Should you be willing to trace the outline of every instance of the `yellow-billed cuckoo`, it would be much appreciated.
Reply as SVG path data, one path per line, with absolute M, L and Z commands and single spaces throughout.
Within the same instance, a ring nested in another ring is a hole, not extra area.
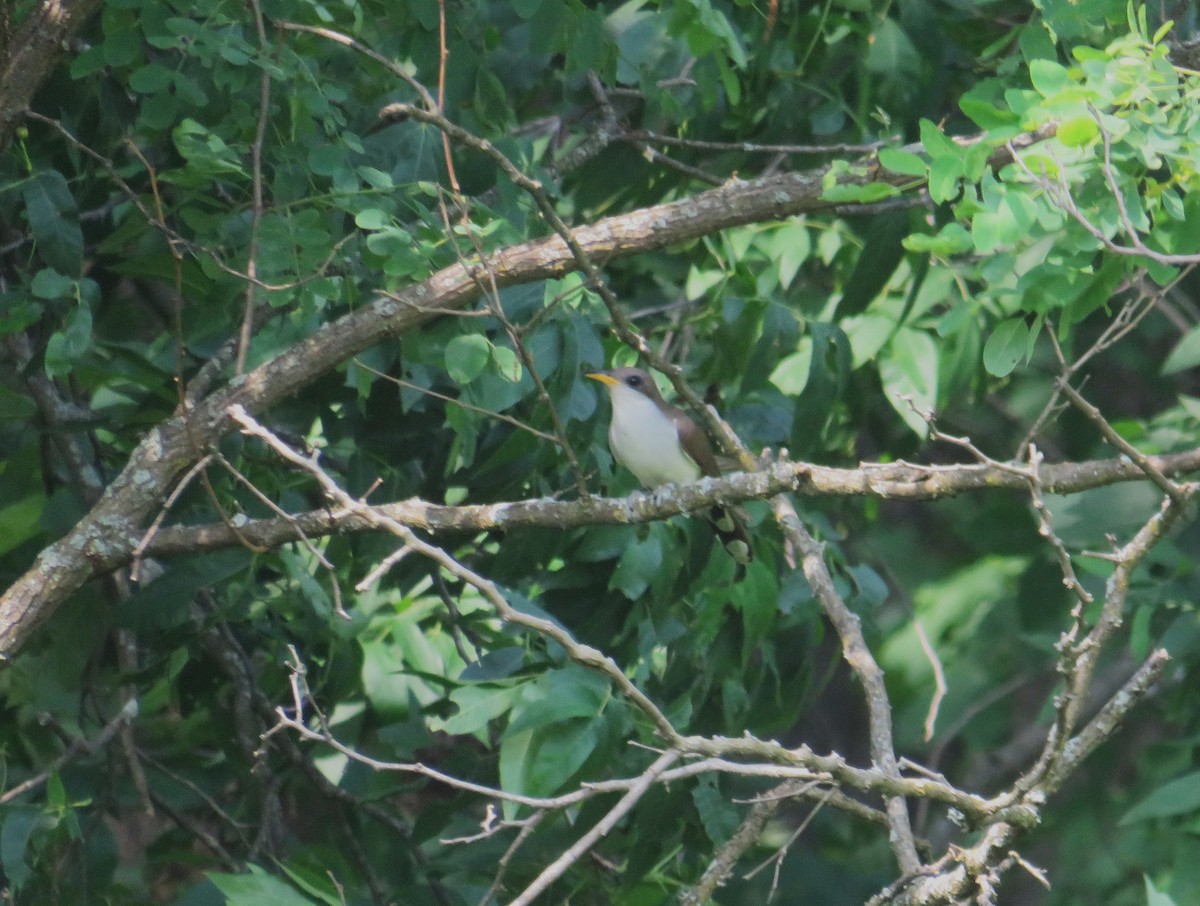
M 702 429 L 684 412 L 663 399 L 652 377 L 641 369 L 624 367 L 611 370 L 588 372 L 586 377 L 605 384 L 611 400 L 612 412 L 608 436 L 610 449 L 615 459 L 632 472 L 643 487 L 651 488 L 670 483 L 689 483 L 703 476 L 718 476 L 720 471 L 711 447 Z M 715 504 L 707 515 L 720 541 L 737 563 L 739 575 L 754 557 L 746 527 L 734 510 Z

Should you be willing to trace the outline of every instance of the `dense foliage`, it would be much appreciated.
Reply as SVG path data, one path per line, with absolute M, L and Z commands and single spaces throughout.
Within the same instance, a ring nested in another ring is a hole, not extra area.
M 1200 79 L 1188 55 L 1195 5 L 1099 0 L 973 3 L 750 0 L 365 0 L 108 0 L 80 25 L 23 110 L 23 35 L 63 2 L 18 3 L 0 22 L 0 585 L 1 866 L 6 902 L 236 904 L 765 902 L 1189 904 L 1200 890 L 1197 662 L 1200 537 L 1192 524 L 1200 353 Z M 737 460 L 746 474 L 643 496 L 606 448 L 608 404 L 584 371 L 637 362 L 657 368 L 666 392 L 691 407 Z M 678 515 L 719 499 L 743 502 L 756 557 L 742 580 L 702 519 Z

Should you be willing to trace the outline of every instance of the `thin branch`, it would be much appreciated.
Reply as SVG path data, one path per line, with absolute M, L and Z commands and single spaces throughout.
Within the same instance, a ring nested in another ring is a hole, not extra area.
M 1067 381 L 1060 380 L 1058 386 L 1061 392 L 1096 426 L 1107 441 L 1136 464 L 1139 469 L 1177 505 L 1183 503 L 1183 494 L 1179 486 L 1167 478 L 1150 457 L 1140 451 L 1121 436 L 1104 417 L 1100 410 L 1088 401 Z
M 44 770 L 0 794 L 0 805 L 4 805 L 23 794 L 46 783 L 50 777 L 78 755 L 91 753 L 103 748 L 131 722 L 138 712 L 138 704 L 136 698 L 128 698 L 124 702 L 120 710 L 94 737 L 72 739 L 66 750 L 50 762 L 49 766 Z
M 893 737 L 891 708 L 883 678 L 883 673 L 866 643 L 858 616 L 851 611 L 837 591 L 824 558 L 824 545 L 818 543 L 803 525 L 790 501 L 784 494 L 771 499 L 776 520 L 794 548 L 800 552 L 802 569 L 823 611 L 834 627 L 841 641 L 844 658 L 863 685 L 868 713 L 868 732 L 872 761 L 876 769 L 889 779 L 900 779 Z M 886 798 L 886 807 L 890 820 L 890 841 L 901 871 L 909 873 L 919 870 L 921 863 L 916 847 L 906 801 L 902 796 L 892 795 Z
M 833 143 L 821 145 L 809 144 L 776 144 L 732 141 L 728 142 L 699 140 L 673 136 L 646 130 L 633 130 L 623 136 L 633 141 L 667 145 L 696 150 L 758 154 L 782 154 L 789 155 L 812 154 L 841 154 L 870 153 L 885 146 L 885 142 L 859 143 Z
M 493 897 L 501 888 L 509 865 L 516 852 L 524 845 L 536 830 L 546 812 L 538 812 L 525 823 L 516 837 L 498 861 L 495 875 L 491 884 L 479 902 L 478 906 L 486 906 L 493 902 Z
M 510 425 L 543 440 L 556 444 L 560 444 L 560 439 L 554 435 L 540 430 L 527 423 L 506 414 L 490 410 L 412 383 L 380 371 L 366 364 L 359 359 L 354 359 L 354 365 L 381 379 L 394 384 L 398 387 L 426 395 L 469 412 L 473 412 Z
M 919 619 L 913 619 L 913 626 L 923 652 L 931 666 L 934 678 L 935 686 L 934 693 L 931 699 L 924 724 L 924 739 L 927 743 L 933 739 L 940 706 L 948 691 L 942 664 Z
M 276 21 L 276 25 L 283 30 L 307 33 L 318 36 L 350 48 L 374 61 L 385 68 L 390 74 L 402 81 L 420 97 L 426 108 L 432 111 L 440 108 L 438 102 L 424 85 L 414 78 L 400 65 L 349 36 L 331 29 L 288 21 Z
M 445 0 L 438 0 L 438 21 L 439 53 L 437 99 L 436 111 L 440 115 L 444 114 L 445 88 L 446 68 L 449 55 L 446 39 L 446 17 Z M 461 197 L 461 190 L 459 186 L 452 156 L 449 137 L 443 132 L 442 142 L 447 174 L 450 184 L 455 195 Z
M 605 835 L 616 826 L 617 822 L 642 798 L 658 778 L 681 754 L 676 750 L 672 749 L 665 752 L 640 776 L 638 780 L 601 820 L 541 872 L 535 880 L 526 887 L 524 891 L 510 902 L 509 906 L 527 906 Z
M 1102 743 L 1112 735 L 1118 725 L 1133 708 L 1143 700 L 1160 677 L 1171 660 L 1165 649 L 1154 649 L 1125 684 L 1076 736 L 1063 747 L 1061 757 L 1047 774 L 1041 785 L 1043 791 L 1049 793 L 1058 790 L 1088 756 Z
M 661 152 L 644 142 L 624 136 L 622 138 L 639 149 L 645 158 L 652 163 L 657 163 L 679 172 L 688 177 L 713 186 L 723 185 L 726 179 L 685 163 L 677 160 Z
M 731 875 L 736 864 L 745 852 L 757 843 L 767 822 L 776 812 L 788 796 L 795 795 L 804 784 L 799 781 L 790 781 L 778 786 L 755 804 L 743 818 L 737 830 L 716 852 L 696 884 L 680 893 L 679 906 L 701 906 L 710 900 L 714 891 Z
M 262 154 L 270 108 L 271 79 L 270 67 L 264 64 L 260 72 L 259 97 L 259 106 L 254 139 L 251 146 L 252 205 L 246 268 L 247 279 L 245 290 L 244 308 L 236 356 L 235 373 L 242 374 L 244 370 L 255 321 L 256 281 L 258 269 L 259 235 L 264 208 L 262 164 Z M 260 0 L 250 0 L 260 52 L 265 57 L 269 51 Z
M 1038 531 L 1041 536 L 1047 539 L 1055 551 L 1063 578 L 1063 583 L 1076 597 L 1080 611 L 1093 603 L 1094 596 L 1085 589 L 1075 573 L 1071 557 L 1065 545 L 1053 528 L 1053 517 L 1045 501 L 1040 473 L 1041 469 L 1042 453 L 1031 443 L 1028 448 L 1031 477 L 1030 482 L 1031 505 L 1038 520 Z
M 1056 715 L 1038 761 L 1013 786 L 1014 795 L 1031 790 L 1043 783 L 1046 776 L 1055 770 L 1086 703 L 1087 693 L 1103 647 L 1121 623 L 1134 572 L 1153 548 L 1182 515 L 1197 486 L 1187 485 L 1181 489 L 1183 499 L 1177 503 L 1169 497 L 1165 497 L 1160 508 L 1115 555 L 1115 567 L 1106 584 L 1106 593 L 1098 615 L 1091 629 L 1081 639 L 1082 617 L 1076 615 L 1074 628 L 1064 634 L 1059 643 L 1060 653 L 1059 671 L 1064 675 L 1065 691 L 1056 698 Z
M 547 498 L 477 505 L 445 506 L 416 499 L 374 506 L 381 515 L 406 525 L 432 532 L 472 532 L 533 527 L 567 528 L 602 524 L 635 524 L 703 510 L 715 504 L 767 498 L 789 491 L 812 497 L 864 496 L 890 500 L 932 500 L 999 489 L 1028 490 L 1028 467 L 1023 464 L 917 465 L 904 462 L 862 465 L 854 470 L 783 461 L 756 472 L 730 474 L 650 494 L 635 492 L 625 498 L 592 498 L 570 502 Z M 159 557 L 243 544 L 238 535 L 264 548 L 297 540 L 299 530 L 310 538 L 333 533 L 379 531 L 377 523 L 354 512 L 324 508 L 277 519 L 255 519 L 239 524 L 236 534 L 226 523 L 162 527 L 138 553 Z M 1146 474 L 1137 464 L 1123 458 L 1039 465 L 1039 480 L 1045 492 L 1066 495 L 1123 482 L 1145 480 Z M 1148 457 L 1148 461 L 1163 475 L 1183 475 L 1200 469 L 1199 448 L 1187 452 Z

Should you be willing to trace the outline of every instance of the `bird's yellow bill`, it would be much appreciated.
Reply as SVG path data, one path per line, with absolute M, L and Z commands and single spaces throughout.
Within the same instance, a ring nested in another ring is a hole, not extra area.
M 612 375 L 602 372 L 591 372 L 585 374 L 585 377 L 592 379 L 610 386 L 615 386 L 619 383 Z

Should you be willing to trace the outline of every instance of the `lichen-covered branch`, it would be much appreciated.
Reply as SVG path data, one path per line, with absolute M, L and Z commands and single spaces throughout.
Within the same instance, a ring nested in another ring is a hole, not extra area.
M 594 498 L 572 501 L 543 498 L 489 504 L 448 506 L 417 499 L 375 505 L 380 513 L 403 524 L 434 533 L 452 532 L 505 531 L 536 527 L 563 528 L 600 524 L 637 524 L 704 509 L 715 503 L 767 498 L 791 490 L 806 496 L 863 496 L 894 500 L 932 500 L 991 489 L 1027 489 L 1021 473 L 981 464 L 927 466 L 907 463 L 862 464 L 856 468 L 840 468 L 782 461 L 757 472 L 731 474 L 651 495 L 638 492 L 626 498 Z M 372 522 L 352 513 L 319 509 L 277 518 L 251 519 L 236 527 L 223 523 L 168 526 L 151 533 L 139 555 L 160 557 L 235 546 L 249 541 L 261 547 L 273 547 L 307 537 L 378 530 Z M 1063 495 L 1146 478 L 1140 466 L 1124 458 L 1039 465 L 1039 484 L 1048 492 Z M 1200 449 L 1148 458 L 1164 475 L 1178 476 L 1200 469 Z
M 15 29 L 0 51 L 4 55 L 0 59 L 0 149 L 4 148 L 10 139 L 14 126 L 28 106 L 34 94 L 68 47 L 71 39 L 91 14 L 100 4 L 100 0 L 40 0 Z

